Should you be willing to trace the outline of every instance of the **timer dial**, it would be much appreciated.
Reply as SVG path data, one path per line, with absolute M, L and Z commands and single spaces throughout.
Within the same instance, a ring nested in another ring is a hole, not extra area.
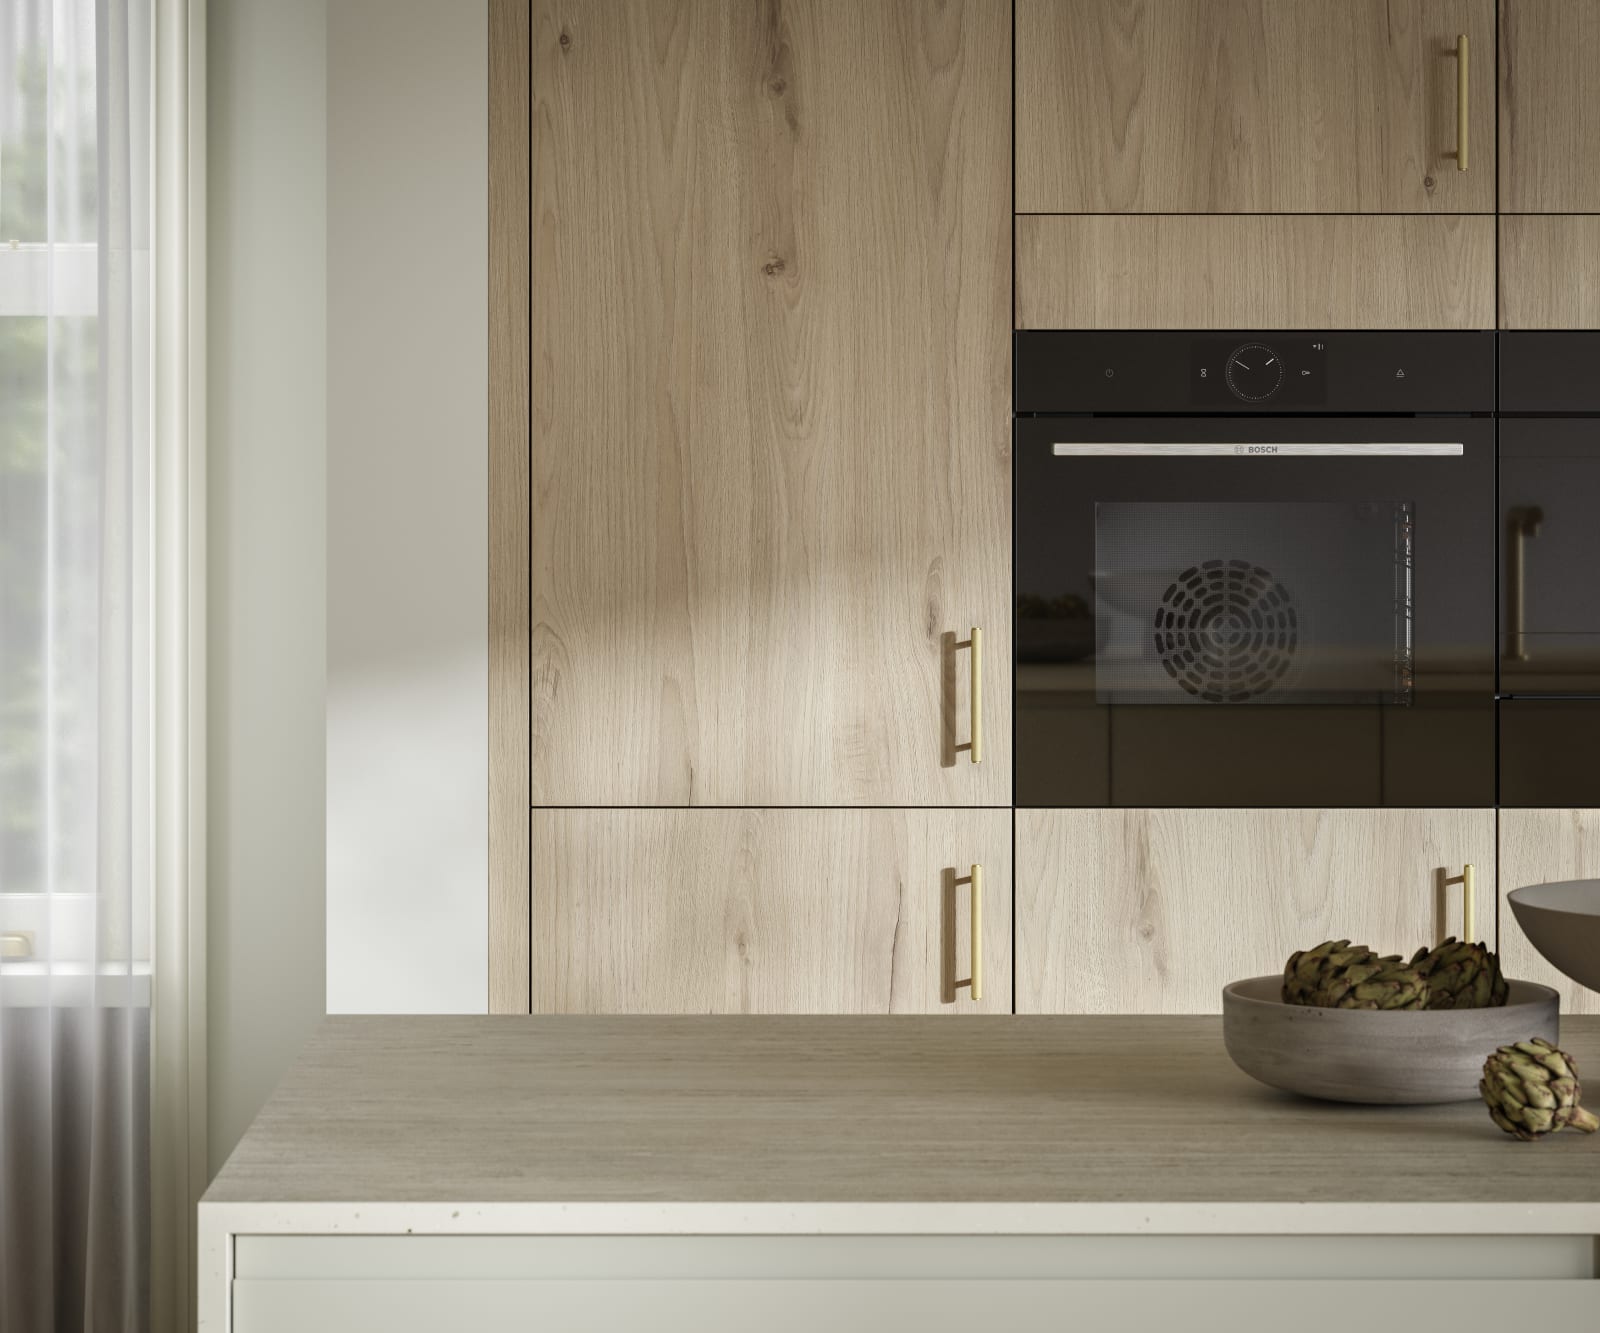
M 1284 370 L 1281 358 L 1271 349 L 1260 343 L 1250 343 L 1237 348 L 1228 358 L 1225 369 L 1225 378 L 1229 388 L 1237 398 L 1247 402 L 1260 402 L 1271 398 L 1283 384 Z

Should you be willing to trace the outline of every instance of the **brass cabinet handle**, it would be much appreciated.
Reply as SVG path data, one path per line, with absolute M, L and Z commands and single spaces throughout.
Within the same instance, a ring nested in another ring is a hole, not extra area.
M 969 987 L 972 1000 L 977 1001 L 983 999 L 982 971 L 982 865 L 974 863 L 970 867 L 969 876 L 955 881 L 957 885 L 965 883 L 970 885 L 970 974 L 968 979 L 955 982 L 955 988 Z
M 0 935 L 0 958 L 17 959 L 24 959 L 33 956 L 34 939 L 31 932 L 7 932 Z
M 970 699 L 971 721 L 970 741 L 967 747 L 971 764 L 979 764 L 982 758 L 982 630 L 977 627 L 972 627 L 967 645 L 970 650 Z
M 1441 926 L 1439 943 L 1443 942 L 1443 922 L 1442 911 L 1448 887 L 1462 885 L 1462 938 L 1465 943 L 1478 943 L 1475 922 L 1475 868 L 1473 864 L 1465 863 L 1459 876 L 1446 876 L 1443 870 L 1439 871 Z
M 1458 140 L 1457 161 L 1458 171 L 1464 172 L 1469 169 L 1469 151 L 1470 147 L 1469 114 L 1470 103 L 1469 88 L 1469 38 L 1465 33 L 1458 35 L 1456 51 L 1458 66 L 1457 98 L 1458 104 Z
M 1526 644 L 1525 617 L 1525 541 L 1539 535 L 1544 517 L 1542 508 L 1535 506 L 1521 506 L 1510 510 L 1507 517 L 1507 622 L 1508 641 L 1505 661 L 1524 662 L 1529 659 Z

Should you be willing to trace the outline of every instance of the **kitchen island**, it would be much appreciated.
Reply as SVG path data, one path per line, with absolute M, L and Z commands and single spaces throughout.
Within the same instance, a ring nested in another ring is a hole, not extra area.
M 200 1327 L 210 1333 L 318 1333 L 325 1329 L 660 1329 L 1045 1328 L 1144 1329 L 1177 1318 L 1186 1330 L 1283 1328 L 1289 1309 L 1379 1301 L 1387 1318 L 1520 1320 L 1532 1309 L 1572 1327 L 1600 1327 L 1600 1137 L 1569 1132 L 1524 1145 L 1494 1129 L 1482 1104 L 1381 1108 L 1314 1103 L 1257 1085 L 1230 1064 L 1214 1017 L 329 1018 L 316 1033 L 200 1203 Z M 1600 1019 L 1564 1021 L 1563 1044 L 1600 1084 Z

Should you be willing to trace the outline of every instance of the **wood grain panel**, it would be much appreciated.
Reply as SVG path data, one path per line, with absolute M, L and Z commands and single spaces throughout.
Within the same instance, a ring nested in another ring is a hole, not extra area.
M 1487 329 L 1495 325 L 1493 217 L 1204 217 L 1030 216 L 1016 218 L 1016 323 L 1018 328 L 1428 328 Z
M 532 819 L 535 873 L 533 1007 L 539 1013 L 830 1013 L 1009 1012 L 1011 1004 L 1010 940 L 1011 820 L 1009 811 L 771 810 L 535 810 Z M 984 868 L 984 997 L 978 1002 L 952 984 L 970 975 L 969 887 L 958 883 L 974 861 Z
M 1572 879 L 1600 877 L 1600 809 L 1503 809 L 1499 816 L 1499 945 L 1507 974 L 1549 985 L 1560 993 L 1563 1014 L 1600 1014 L 1600 994 L 1578 984 L 1548 964 L 1527 939 L 1504 896 L 1514 889 L 1532 884 Z
M 1459 897 L 1441 920 L 1437 911 L 1436 870 L 1472 862 L 1480 869 L 1476 913 L 1486 935 L 1492 911 L 1495 834 L 1493 810 L 1018 810 L 1016 831 L 1017 1007 L 1021 1013 L 1219 1013 L 1221 987 L 1239 978 L 1280 972 L 1289 954 L 1331 938 L 1350 938 L 1385 952 L 1409 952 L 1447 932 L 1460 934 Z
M 529 0 L 490 0 L 488 69 L 489 309 L 488 718 L 489 1012 L 528 1013 L 529 877 L 527 812 L 530 802 L 529 706 L 529 257 Z
M 1500 326 L 1507 329 L 1592 329 L 1600 327 L 1600 216 L 1568 215 L 1507 215 L 1500 218 Z
M 1600 5 L 1593 0 L 1501 0 L 1499 63 L 1500 208 L 1502 212 L 1600 212 L 1600 103 L 1595 94 L 1595 79 L 1600 66 Z
M 1005 805 L 1009 800 L 1010 668 L 1009 9 L 1005 4 L 796 0 L 763 5 L 692 0 L 535 0 L 533 44 L 533 802 L 537 805 Z M 954 646 L 974 624 L 986 632 L 988 756 L 976 767 L 957 748 L 968 736 L 967 657 Z
M 1494 211 L 1493 0 L 1020 0 L 1016 5 L 1017 207 L 1019 212 L 1309 212 L 1490 212 Z M 1457 35 L 1468 34 L 1477 95 L 1469 98 L 1470 170 L 1458 172 Z

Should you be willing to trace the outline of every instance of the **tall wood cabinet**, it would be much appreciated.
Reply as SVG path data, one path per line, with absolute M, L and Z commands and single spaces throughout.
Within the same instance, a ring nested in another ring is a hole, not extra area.
M 502 782 L 493 836 L 495 1008 L 812 1011 L 1009 1007 L 1011 58 L 1011 6 L 991 0 L 491 0 L 491 23 L 521 62 L 521 94 L 490 92 L 508 122 L 491 117 L 491 162 L 527 163 L 495 215 L 506 279 L 521 290 L 499 304 L 490 348 L 521 388 L 492 408 L 492 559 L 510 566 L 495 581 L 491 702 Z M 945 900 L 976 863 L 989 883 L 989 998 L 951 991 L 942 960 L 966 945 Z

